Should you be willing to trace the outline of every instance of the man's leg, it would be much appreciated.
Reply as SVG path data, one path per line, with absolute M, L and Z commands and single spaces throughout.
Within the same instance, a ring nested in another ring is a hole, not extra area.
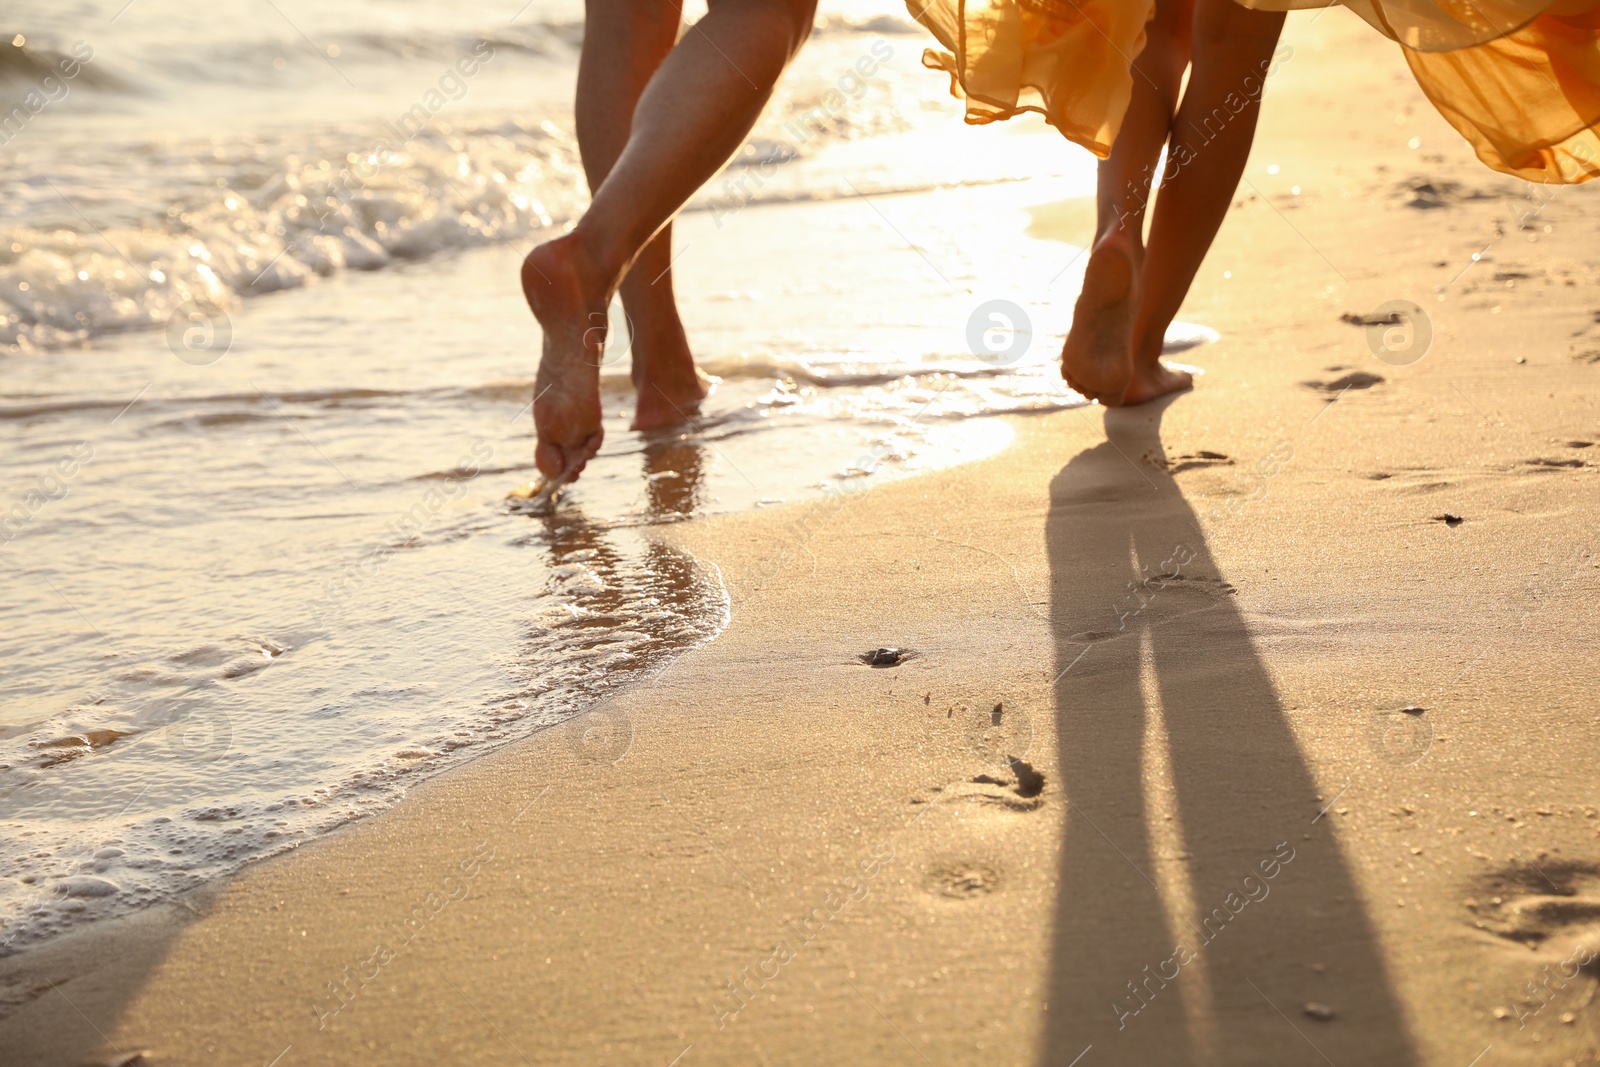
M 578 142 L 591 192 L 602 185 L 626 145 L 638 101 L 646 86 L 676 42 L 681 23 L 681 5 L 675 0 L 588 0 L 583 48 L 578 74 L 576 116 Z M 638 393 L 635 429 L 648 429 L 676 421 L 694 410 L 706 394 L 705 382 L 695 366 L 675 301 L 671 271 L 672 230 L 670 222 L 642 252 L 619 288 L 630 331 L 633 378 Z
M 523 261 L 523 291 L 545 334 L 534 403 L 538 467 L 548 476 L 575 476 L 600 447 L 602 437 L 598 377 L 609 300 L 645 248 L 697 190 L 720 169 L 745 140 L 782 71 L 810 33 L 815 0 L 712 0 L 709 13 L 681 37 L 640 94 L 626 143 L 574 231 L 538 247 Z

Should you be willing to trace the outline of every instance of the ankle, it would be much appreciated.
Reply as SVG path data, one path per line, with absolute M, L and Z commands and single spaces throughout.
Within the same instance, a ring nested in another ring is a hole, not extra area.
M 607 304 L 617 291 L 627 264 L 614 249 L 610 249 L 599 234 L 584 225 L 585 219 L 572 230 L 551 242 L 567 260 L 580 286 L 585 292 L 599 294 Z
M 1158 364 L 1164 348 L 1165 330 L 1152 334 L 1149 330 L 1136 330 L 1132 346 L 1133 363 L 1137 367 L 1150 367 Z
M 664 372 L 654 370 L 643 375 L 635 381 L 637 404 L 644 410 L 663 405 L 679 407 L 680 415 L 709 394 L 709 380 L 700 373 L 691 361 L 687 366 L 687 374 L 676 369 Z
M 699 379 L 699 371 L 689 351 L 686 338 L 680 335 L 667 339 L 658 338 L 642 351 L 637 345 L 633 351 L 634 359 L 631 376 L 637 389 L 655 385 L 676 392 Z
M 1137 265 L 1142 262 L 1144 252 L 1141 233 L 1138 229 L 1123 225 L 1112 225 L 1100 236 L 1096 243 L 1096 248 L 1115 248 L 1123 252 Z

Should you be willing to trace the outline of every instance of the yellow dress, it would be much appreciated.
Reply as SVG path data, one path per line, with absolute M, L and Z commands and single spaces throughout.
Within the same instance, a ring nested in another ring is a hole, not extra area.
M 1600 4 L 1576 14 L 1557 14 L 1586 4 L 1545 0 L 1236 0 L 1244 6 L 1268 11 L 1345 5 L 1398 43 L 1423 92 L 1490 168 L 1531 181 L 1577 184 L 1600 174 Z M 965 97 L 969 123 L 986 123 L 1027 111 L 1039 112 L 1064 135 L 1104 159 L 1122 121 L 1132 89 L 1131 64 L 1145 44 L 1144 28 L 1155 8 L 1152 0 L 910 0 L 907 8 L 944 45 L 945 51 L 928 50 L 923 63 L 950 74 L 953 92 Z
M 952 93 L 967 99 L 967 123 L 984 124 L 1029 111 L 1040 112 L 1064 135 L 1102 158 L 1108 155 L 1132 94 L 1132 62 L 1145 45 L 1145 25 L 1155 10 L 1153 0 L 907 0 L 908 9 L 949 51 L 926 50 L 923 64 L 950 74 Z

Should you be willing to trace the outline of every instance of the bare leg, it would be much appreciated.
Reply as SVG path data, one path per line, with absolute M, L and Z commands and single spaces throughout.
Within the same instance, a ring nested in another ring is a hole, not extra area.
M 1193 66 L 1173 127 L 1168 166 L 1158 194 L 1141 279 L 1141 299 L 1132 334 L 1133 374 L 1120 403 L 1137 404 L 1190 386 L 1190 374 L 1167 367 L 1159 360 L 1164 338 L 1229 208 L 1250 151 L 1259 114 L 1261 91 L 1284 20 L 1284 13 L 1248 10 L 1229 0 L 1195 0 Z
M 1132 375 L 1132 336 L 1141 294 L 1140 275 L 1144 257 L 1143 229 L 1154 169 L 1171 131 L 1184 70 L 1188 64 L 1194 0 L 1157 0 L 1156 14 L 1146 28 L 1147 44 L 1133 64 L 1133 96 L 1109 158 L 1099 164 L 1096 239 L 1063 353 L 1063 375 L 1078 392 L 1107 404 L 1119 403 Z
M 578 75 L 576 121 L 579 146 L 591 191 L 599 189 L 625 147 L 637 103 L 645 87 L 675 44 L 681 21 L 681 7 L 675 0 L 646 5 L 632 0 L 588 0 L 583 48 Z M 635 429 L 649 429 L 677 421 L 696 409 L 707 393 L 707 383 L 694 364 L 675 300 L 671 272 L 671 227 L 670 222 L 644 249 L 619 288 L 631 332 L 631 351 L 637 399 Z
M 536 248 L 523 262 L 522 289 L 545 334 L 533 408 L 537 435 L 536 462 L 546 476 L 575 475 L 600 448 L 602 434 L 597 374 L 610 298 L 639 256 L 695 191 L 726 162 L 751 130 L 779 75 L 811 31 L 815 0 L 711 0 L 709 13 L 683 35 L 648 82 L 638 100 L 627 142 L 594 196 L 592 205 L 571 233 Z

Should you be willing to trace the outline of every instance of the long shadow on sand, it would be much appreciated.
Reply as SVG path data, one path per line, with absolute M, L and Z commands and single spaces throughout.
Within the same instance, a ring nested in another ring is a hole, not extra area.
M 1214 562 L 1194 512 L 1167 469 L 1160 439 L 1160 411 L 1143 408 L 1107 413 L 1107 441 L 1074 457 L 1052 481 L 1046 543 L 1051 565 L 1060 766 L 1067 803 L 1042 1066 L 1167 1065 L 1413 1064 L 1417 1059 L 1369 920 L 1328 818 L 1318 818 L 1317 789 L 1229 585 Z

